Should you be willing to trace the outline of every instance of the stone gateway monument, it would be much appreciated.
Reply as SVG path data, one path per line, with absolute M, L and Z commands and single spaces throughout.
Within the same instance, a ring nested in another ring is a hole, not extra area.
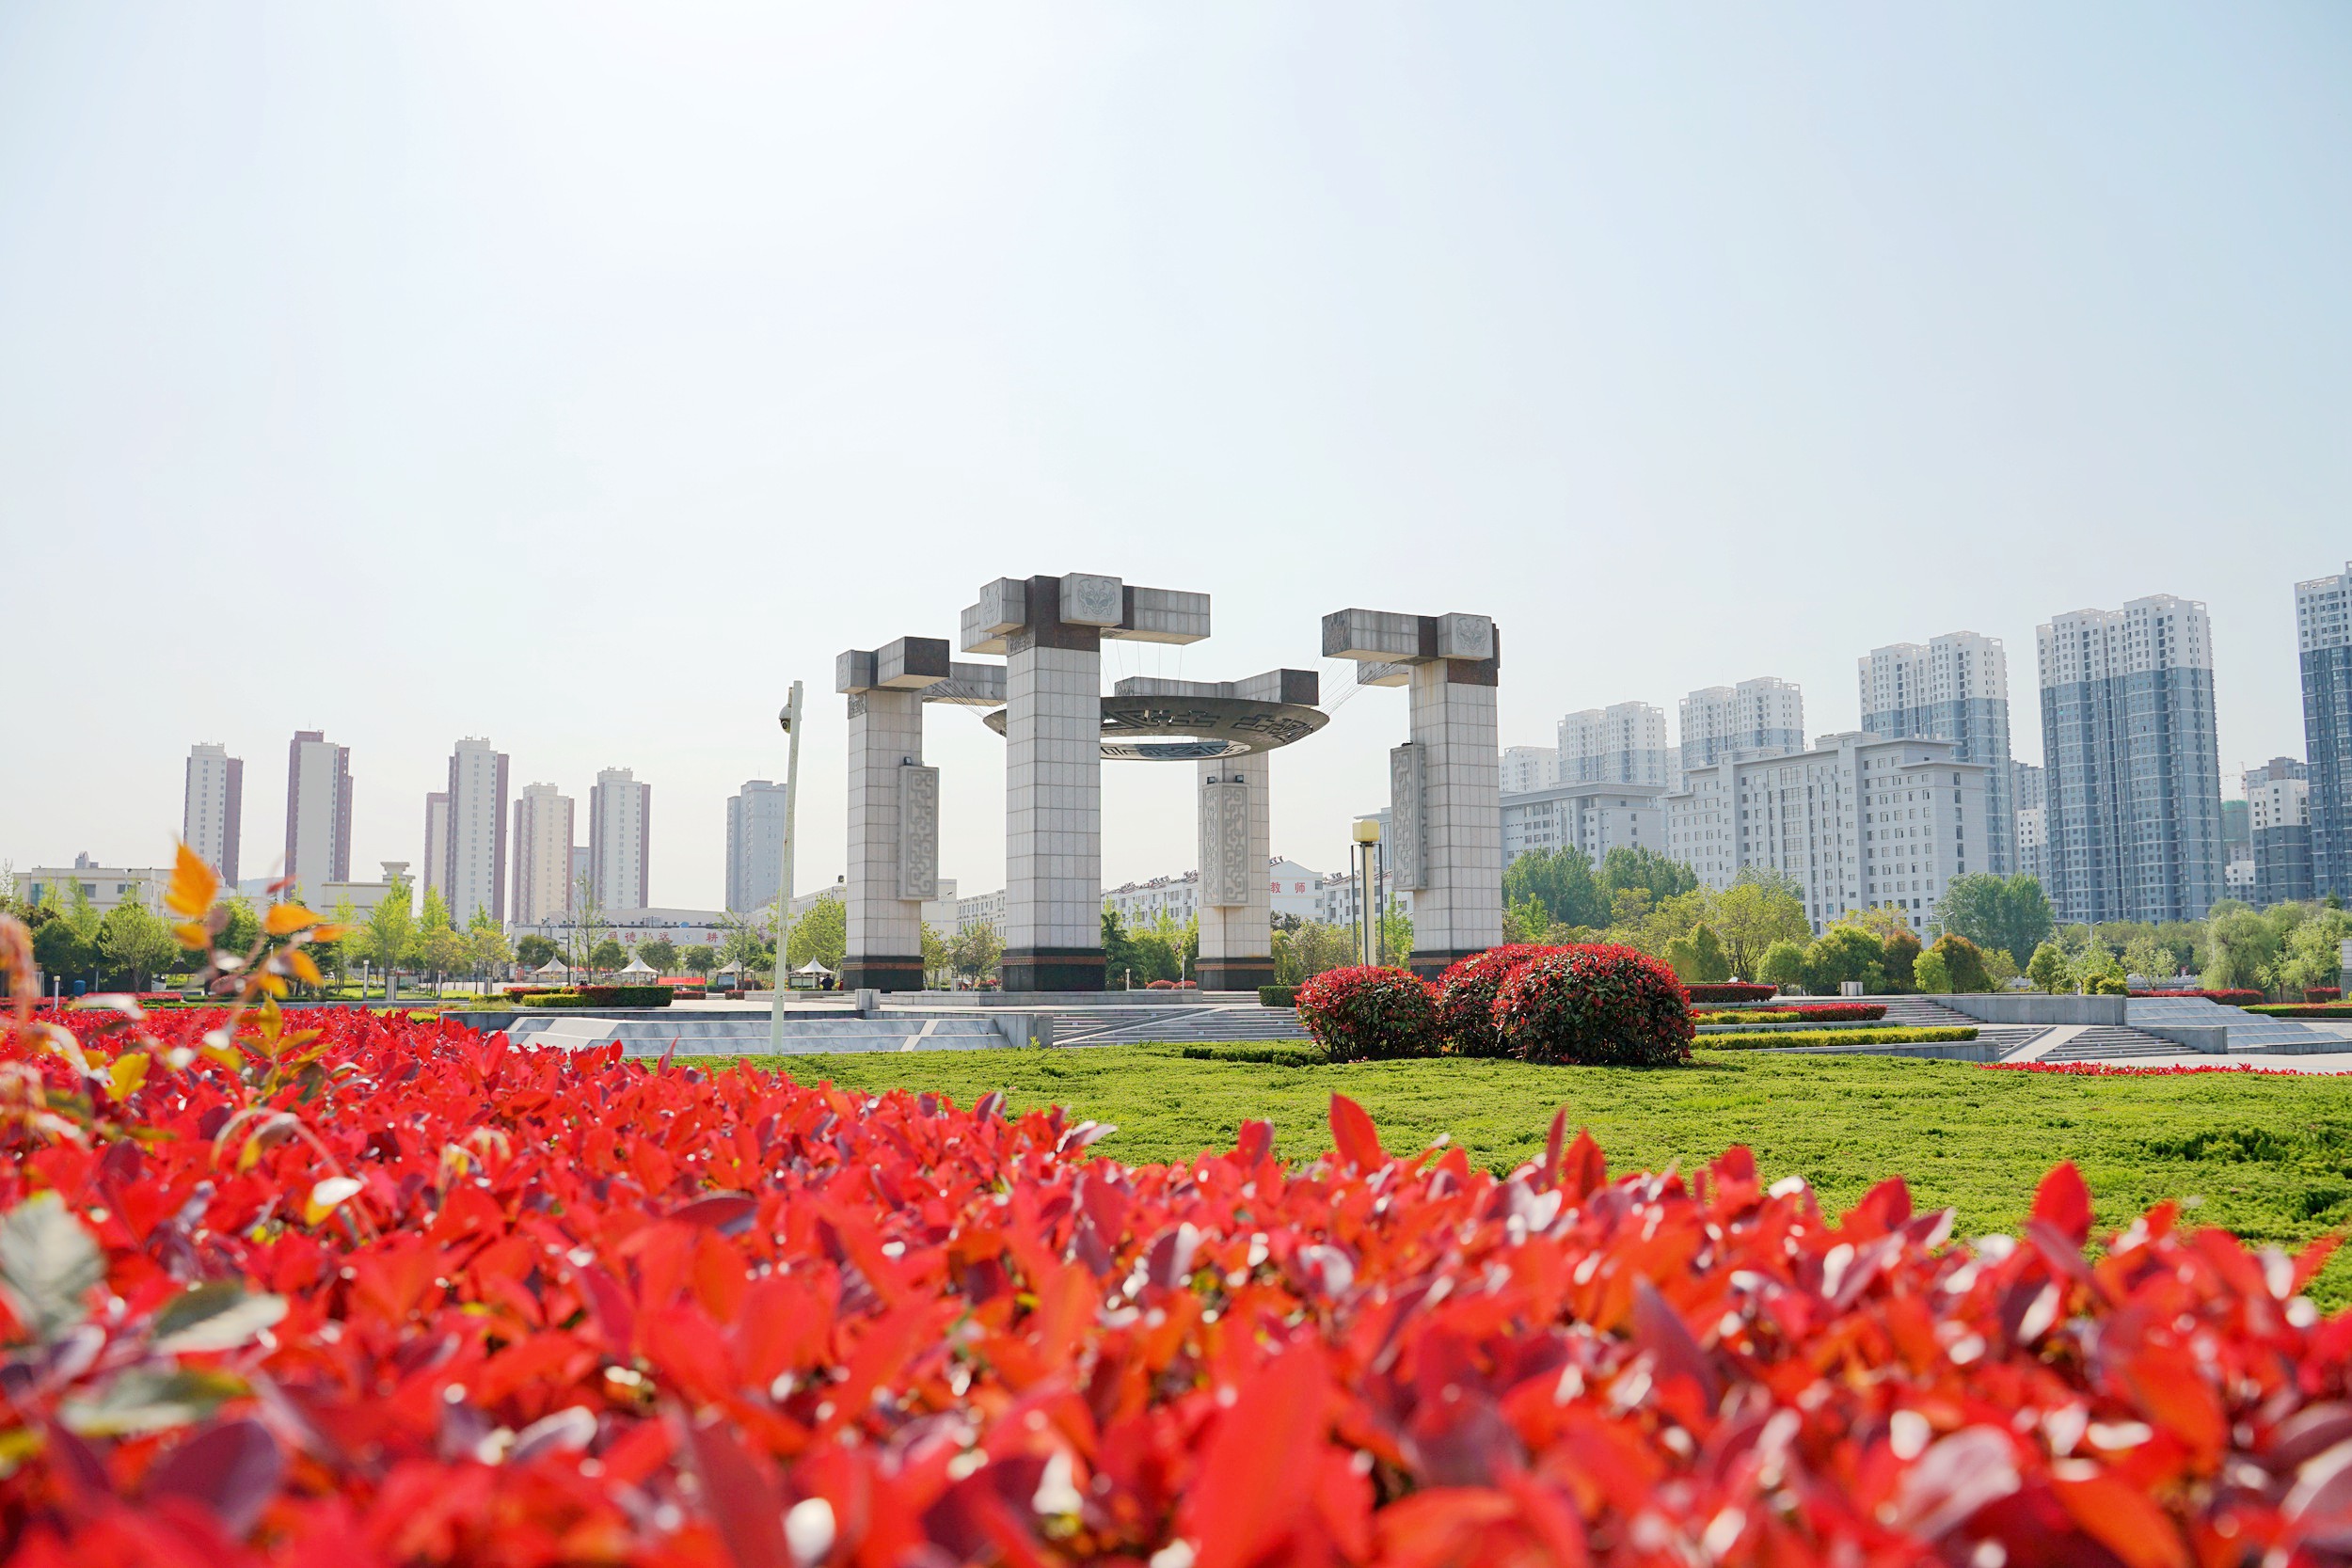
M 1425 616 L 1349 609 L 1331 613 L 1323 620 L 1323 656 L 1355 661 L 1360 686 L 1406 686 L 1409 693 L 1408 740 L 1390 753 L 1391 824 L 1386 860 L 1393 887 L 1413 892 L 1414 947 L 1408 963 L 1415 972 L 1432 979 L 1452 962 L 1501 943 L 1502 912 L 1498 714 L 1500 633 L 1489 617 L 1466 614 Z
M 1201 881 L 1200 981 L 1204 990 L 1242 990 L 1272 982 L 1268 881 L 1270 800 L 1266 752 L 1312 734 L 1326 723 L 1314 671 L 1279 670 L 1232 683 L 1126 678 L 1106 697 L 1101 688 L 1101 642 L 1107 638 L 1187 645 L 1210 636 L 1208 594 L 1128 585 L 1115 576 L 1075 575 L 993 580 L 962 613 L 959 642 L 963 653 L 1003 656 L 1003 665 L 951 663 L 945 640 L 907 637 L 880 649 L 841 654 L 835 687 L 850 699 L 848 930 L 843 986 L 891 990 L 922 986 L 920 906 L 936 893 L 938 773 L 922 762 L 922 706 L 934 701 L 993 708 L 985 721 L 1006 737 L 1007 882 L 1002 977 L 1007 991 L 1101 991 L 1106 984 L 1101 941 L 1101 768 L 1103 761 L 1193 762 L 1197 771 Z

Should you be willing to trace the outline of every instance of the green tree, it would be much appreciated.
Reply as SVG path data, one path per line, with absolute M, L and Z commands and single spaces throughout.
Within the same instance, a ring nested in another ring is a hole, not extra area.
M 417 970 L 433 975 L 437 995 L 442 978 L 464 966 L 468 956 L 464 939 L 456 929 L 438 889 L 427 887 L 410 943 L 409 960 Z
M 2039 990 L 2055 994 L 2069 986 L 2069 965 L 2066 954 L 2055 942 L 2045 941 L 2035 946 L 2025 972 L 2031 984 Z
M 2158 986 L 2173 977 L 2177 961 L 2172 950 L 2150 931 L 2131 936 L 2125 942 L 2122 956 L 2124 967 L 2129 974 L 2141 976 L 2153 986 Z
M 1700 923 L 1685 935 L 1669 941 L 1661 955 L 1686 983 L 1718 983 L 1730 979 L 1732 970 L 1723 943 L 1710 925 Z
M 395 880 L 386 897 L 372 911 L 357 942 L 358 952 L 388 978 L 386 994 L 389 995 L 389 976 L 407 964 L 415 932 L 415 918 L 410 899 L 409 883 Z
M 1117 910 L 1105 907 L 1101 915 L 1100 939 L 1104 958 L 1106 984 L 1113 989 L 1122 989 L 1133 979 L 1137 983 L 1145 982 L 1153 976 L 1150 974 L 1133 974 L 1137 964 L 1132 941 Z
M 2008 990 L 2010 982 L 2018 978 L 2021 972 L 2017 964 L 2006 949 L 1995 947 L 1982 953 L 1988 990 Z
M 249 901 L 241 895 L 232 895 L 224 902 L 229 920 L 215 941 L 215 947 L 242 958 L 250 953 L 261 938 L 262 932 L 260 917 Z
M 715 947 L 707 943 L 695 943 L 684 948 L 680 958 L 687 971 L 700 977 L 706 977 L 718 966 L 719 960 Z
M 1905 992 L 1917 989 L 1913 971 L 1922 948 L 1917 937 L 1907 926 L 1882 937 L 1882 966 L 1887 990 L 1893 992 Z
M 2325 909 L 2317 915 L 2296 927 L 2287 936 L 2278 966 L 2279 982 L 2291 999 L 2299 999 L 2307 989 L 2337 986 L 2341 977 L 2340 944 L 2347 934 L 2352 934 L 2352 923 L 2340 910 Z
M 486 906 L 478 906 L 468 924 L 464 941 L 465 960 L 484 985 L 513 964 L 515 957 L 501 922 L 492 916 Z
M 168 927 L 146 906 L 143 884 L 133 886 L 104 916 L 99 927 L 97 947 L 115 981 L 134 990 L 147 990 L 147 983 L 178 958 L 182 950 Z
M 576 878 L 572 895 L 570 922 L 566 929 L 564 954 L 566 965 L 577 970 L 594 967 L 593 954 L 610 935 L 600 899 L 597 895 L 593 876 L 584 871 Z
M 2032 951 L 2056 932 L 2055 915 L 2037 878 L 2018 874 L 2005 878 L 1983 873 L 1972 873 L 1952 879 L 1937 904 L 1937 918 L 1944 930 L 1964 936 L 1980 949 L 2004 948 L 2021 964 L 2027 964 Z
M 1182 954 L 1176 943 L 1156 926 L 1138 931 L 1128 939 L 1127 958 L 1132 970 L 1134 983 L 1139 987 L 1157 980 L 1173 981 L 1182 978 Z
M 1764 952 L 1756 968 L 1756 978 L 1761 982 L 1783 987 L 1803 987 L 1805 983 L 1805 948 L 1795 941 L 1784 939 L 1773 942 Z
M 1391 967 L 1403 967 L 1413 950 L 1415 932 L 1413 921 L 1404 899 L 1392 895 L 1379 924 L 1379 943 L 1381 953 Z
M 656 937 L 637 943 L 636 953 L 645 963 L 663 974 L 675 973 L 678 964 L 678 950 L 675 942 L 666 937 Z
M 730 922 L 727 937 L 720 949 L 719 957 L 723 964 L 736 966 L 747 983 L 756 974 L 771 973 L 775 966 L 773 941 L 756 926 L 747 921 Z
M 617 970 L 625 964 L 628 953 L 616 937 L 609 935 L 599 941 L 588 954 L 589 966 L 596 972 L 608 973 Z
M 531 931 L 516 938 L 515 943 L 516 961 L 527 969 L 535 970 L 556 958 L 558 950 L 555 943 L 546 936 Z
M 997 974 L 1002 955 L 1002 940 L 995 924 L 984 921 L 977 921 L 959 927 L 949 945 L 950 961 L 955 973 L 965 980 L 976 983 Z
M 1923 981 L 1917 982 L 1917 989 L 1924 992 L 1981 992 L 1993 989 L 1983 952 L 1969 939 L 1948 931 L 1938 938 L 1931 951 L 1944 975 L 1944 984 L 1931 988 Z
M 787 960 L 789 967 L 797 971 L 813 959 L 838 973 L 846 953 L 846 905 L 840 897 L 829 895 L 819 899 L 790 927 Z
M 2201 979 L 2208 990 L 2266 989 L 2284 947 L 2283 933 L 2264 915 L 2242 906 L 2216 914 L 2208 920 L 2206 966 Z
M 935 927 L 928 922 L 922 922 L 920 935 L 926 988 L 930 987 L 933 977 L 946 974 L 950 967 L 946 937 Z
M 1932 948 L 1918 955 L 1914 963 L 1914 982 L 1919 993 L 1931 996 L 1949 993 L 1958 989 L 1947 973 L 1942 954 Z
M 76 981 L 95 987 L 101 956 L 96 939 L 84 936 L 71 920 L 52 911 L 33 927 L 34 959 L 43 974 L 58 981 L 61 994 L 71 994 Z
M 1839 925 L 1832 927 L 1807 947 L 1805 961 L 1805 982 L 1809 990 L 1823 993 L 1835 993 L 1843 983 L 1859 981 L 1866 992 L 1879 990 L 1883 984 L 1883 943 L 1870 932 L 1856 926 Z
M 1278 983 L 1295 987 L 1314 975 L 1356 962 L 1354 933 L 1347 927 L 1321 922 L 1303 922 L 1294 927 L 1274 933 L 1273 952 Z
M 1613 900 L 1616 893 L 1636 888 L 1648 892 L 1653 904 L 1694 891 L 1698 885 L 1696 875 L 1689 866 L 1646 847 L 1619 846 L 1607 850 L 1597 872 L 1600 884 Z
M 1813 936 L 1800 889 L 1785 875 L 1744 868 L 1732 885 L 1714 896 L 1707 916 L 1721 937 L 1733 975 L 1756 974 L 1763 953 L 1778 941 L 1806 943 Z
M 1536 940 L 1549 925 L 1597 927 L 1608 924 L 1612 895 L 1596 876 L 1590 859 L 1580 847 L 1566 847 L 1559 849 L 1523 854 L 1505 868 L 1503 885 L 1506 905 L 1516 908 L 1532 905 L 1537 912 L 1533 919 L 1522 916 L 1521 928 L 1537 934 L 1525 940 Z

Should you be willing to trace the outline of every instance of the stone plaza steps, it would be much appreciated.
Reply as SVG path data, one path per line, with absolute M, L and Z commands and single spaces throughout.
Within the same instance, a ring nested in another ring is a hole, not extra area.
M 1973 1026 L 1982 1029 L 1994 1027 L 1926 997 L 1908 995 L 1889 995 L 1862 998 L 1868 1003 L 1884 1005 L 1886 1011 L 1881 1026 L 1893 1027 L 1931 1027 Z M 1866 1023 L 1855 1023 L 1851 1027 L 1871 1027 Z
M 2203 1054 L 2190 1048 L 2124 1025 L 2095 1024 L 2077 1027 L 2072 1037 L 2037 1058 L 2049 1063 L 2088 1062 L 2139 1057 L 2203 1058 Z
M 1106 1026 L 1093 1021 L 1090 1015 L 1057 1015 L 1057 1046 L 1085 1046 L 1140 1043 L 1200 1043 L 1249 1040 L 1303 1040 L 1311 1037 L 1298 1022 L 1294 1008 L 1263 1006 L 1253 1002 L 1246 1006 L 1140 1010 L 1147 1016 L 1125 1018 Z

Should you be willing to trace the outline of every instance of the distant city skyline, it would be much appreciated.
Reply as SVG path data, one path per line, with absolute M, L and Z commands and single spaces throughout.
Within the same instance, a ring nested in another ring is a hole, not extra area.
M 785 766 L 774 714 L 794 677 L 823 694 L 835 654 L 898 633 L 946 637 L 977 573 L 1092 569 L 1209 591 L 1218 634 L 1104 671 L 1214 679 L 1312 663 L 1323 612 L 1394 599 L 1491 616 L 1502 630 L 1502 743 L 1550 745 L 1562 715 L 1771 672 L 1804 689 L 1808 739 L 1856 728 L 1855 657 L 1964 626 L 2010 649 L 2014 757 L 2042 761 L 2022 652 L 2052 614 L 2170 592 L 2208 604 L 2221 776 L 2305 749 L 2294 586 L 2344 566 L 2352 382 L 2352 14 L 2337 7 L 2156 14 L 2113 4 L 1994 13 L 1830 6 L 1798 13 L 1520 7 L 948 13 L 561 9 L 522 1 L 492 10 L 354 6 L 286 16 L 22 4 L 0 18 L 0 509 L 23 646 L 47 650 L 40 745 L 73 761 L 0 776 L 0 861 L 161 864 L 180 827 L 191 744 L 248 760 L 240 875 L 265 876 L 283 845 L 275 757 L 297 728 L 350 748 L 352 867 L 422 859 L 423 797 L 444 790 L 452 737 L 474 734 L 579 800 L 614 758 L 660 790 L 651 902 L 710 909 L 725 898 L 724 800 Z M 1372 689 L 1274 761 L 1272 845 L 1308 865 L 1342 865 L 1350 816 L 1379 801 L 1404 697 Z M 968 714 L 945 714 L 925 741 L 943 781 L 940 874 L 977 891 L 1003 885 L 1004 744 Z M 1187 770 L 1134 765 L 1105 771 L 1104 880 L 1160 876 L 1196 857 Z M 843 708 L 815 695 L 803 736 L 799 885 L 823 887 L 844 869 Z

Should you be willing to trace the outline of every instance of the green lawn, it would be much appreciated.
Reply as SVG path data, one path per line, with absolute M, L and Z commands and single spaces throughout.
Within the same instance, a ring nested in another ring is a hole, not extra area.
M 1284 1157 L 1302 1160 L 1328 1147 L 1327 1096 L 1339 1090 L 1366 1105 L 1391 1151 L 1418 1149 L 1445 1132 L 1481 1164 L 1501 1171 L 1539 1154 L 1552 1111 L 1565 1101 L 1572 1125 L 1589 1125 L 1615 1171 L 1701 1164 L 1733 1143 L 1751 1147 L 1767 1180 L 1801 1173 L 1831 1206 L 1847 1206 L 1883 1176 L 1903 1174 L 1920 1207 L 1957 1205 L 1962 1235 L 2015 1230 L 2042 1172 L 2059 1158 L 2074 1160 L 2091 1187 L 2101 1225 L 2115 1227 L 2166 1196 L 2185 1200 L 2197 1221 L 2223 1226 L 2250 1241 L 2295 1245 L 2352 1221 L 2352 1078 L 2218 1074 L 2094 1079 L 1985 1069 L 1970 1064 L 1860 1057 L 1796 1061 L 1727 1053 L 1668 1070 L 1533 1067 L 1509 1061 L 1444 1060 L 1302 1066 L 1297 1047 L 1220 1047 L 1213 1060 L 1160 1045 L 1061 1051 L 850 1054 L 766 1060 L 800 1079 L 869 1090 L 896 1086 L 944 1092 L 964 1104 L 995 1088 L 1021 1108 L 1055 1102 L 1120 1129 L 1095 1150 L 1131 1164 L 1184 1159 L 1204 1148 L 1228 1148 L 1243 1117 L 1271 1118 Z M 2352 1247 L 2323 1274 L 2313 1296 L 2330 1309 L 2352 1301 Z

